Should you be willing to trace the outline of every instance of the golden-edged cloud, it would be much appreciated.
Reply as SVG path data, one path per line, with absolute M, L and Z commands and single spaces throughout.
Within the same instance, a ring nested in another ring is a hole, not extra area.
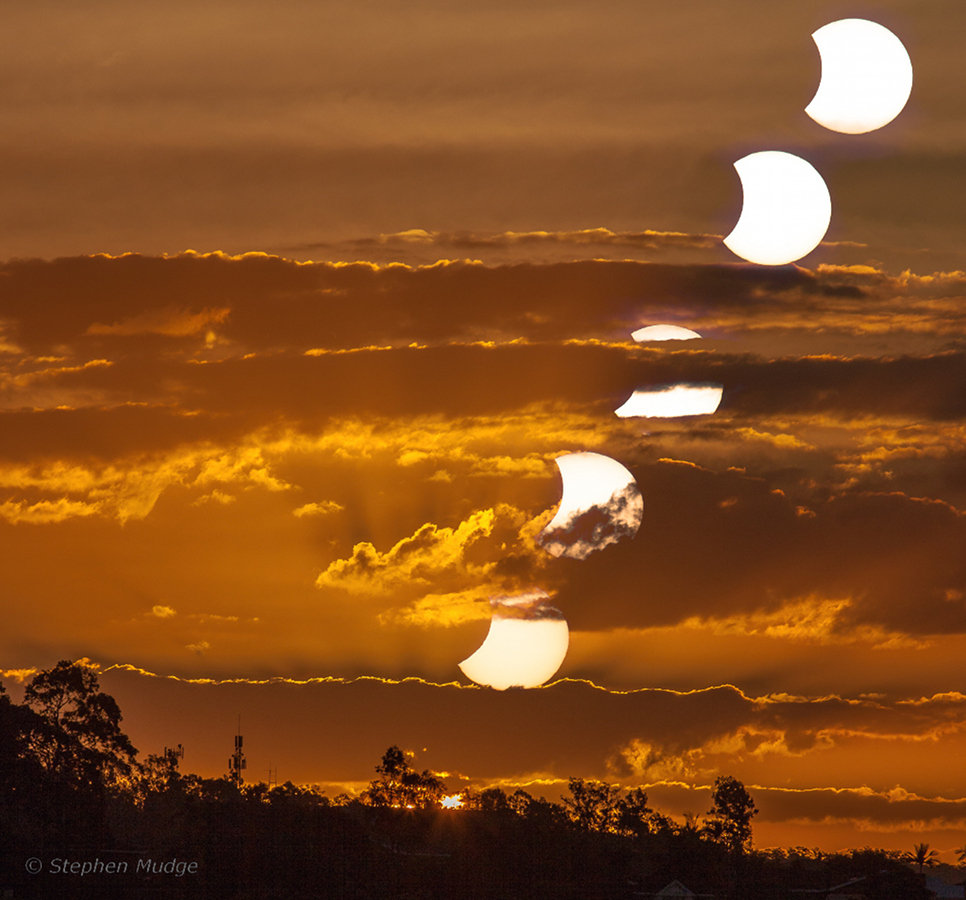
M 680 624 L 687 629 L 706 629 L 715 634 L 758 635 L 776 639 L 834 644 L 866 643 L 877 648 L 911 647 L 924 648 L 929 646 L 928 641 L 914 638 L 901 631 L 888 632 L 880 626 L 849 624 L 851 599 L 831 599 L 818 596 L 811 596 L 797 600 L 792 600 L 773 610 L 757 610 L 751 613 L 724 618 L 708 617 L 691 617 Z
M 502 590 L 511 589 L 524 581 L 535 566 L 528 558 L 535 553 L 532 536 L 535 527 L 521 511 L 505 504 L 475 511 L 455 527 L 441 527 L 428 522 L 383 552 L 368 542 L 355 544 L 349 557 L 333 561 L 316 579 L 316 587 L 341 591 L 355 596 L 392 598 L 393 610 L 382 614 L 383 622 L 423 625 L 451 625 L 473 620 L 489 618 L 488 597 Z
M 172 453 L 145 458 L 140 455 L 101 463 L 70 461 L 71 450 L 65 446 L 65 459 L 34 466 L 18 465 L 0 465 L 0 487 L 18 494 L 63 494 L 55 499 L 25 500 L 9 499 L 0 505 L 0 514 L 10 521 L 55 522 L 81 516 L 105 515 L 122 523 L 147 517 L 164 491 L 174 485 L 205 489 L 218 485 L 235 485 L 243 489 L 256 487 L 274 492 L 287 490 L 289 486 L 270 474 L 261 446 L 249 443 L 225 449 L 211 447 L 179 448 Z M 232 496 L 216 488 L 199 497 L 194 502 L 232 503 Z
M 592 675 L 650 671 L 643 661 L 628 669 L 614 656 L 588 664 L 580 645 L 623 628 L 638 634 L 666 629 L 698 639 L 782 645 L 801 655 L 844 646 L 851 652 L 909 653 L 963 632 L 965 486 L 961 478 L 966 356 L 953 340 L 964 328 L 957 306 L 966 286 L 960 273 L 895 276 L 876 268 L 783 269 L 614 262 L 406 265 L 299 263 L 267 255 L 184 254 L 172 257 L 97 257 L 2 265 L 5 332 L 22 352 L 1 361 L 0 516 L 26 550 L 39 558 L 41 530 L 89 524 L 99 535 L 128 522 L 123 543 L 130 560 L 120 563 L 108 622 L 130 622 L 155 604 L 179 609 L 173 624 L 207 627 L 191 615 L 237 613 L 228 598 L 203 610 L 183 598 L 240 582 L 242 568 L 278 585 L 271 622 L 245 645 L 249 619 L 262 615 L 253 585 L 234 638 L 179 631 L 179 651 L 208 639 L 207 665 L 340 666 L 339 671 L 442 672 L 460 637 L 484 620 L 489 595 L 536 586 L 551 593 L 574 629 L 572 659 Z M 648 509 L 637 537 L 580 562 L 552 560 L 534 541 L 559 497 L 552 460 L 562 452 L 604 452 L 629 468 Z M 704 422 L 620 421 L 612 412 L 632 391 L 678 381 L 722 383 L 723 405 Z M 140 574 L 152 534 L 202 531 L 208 552 L 178 576 Z M 656 236 L 593 230 L 468 236 L 515 247 L 649 240 Z M 687 322 L 710 336 L 685 346 L 640 346 L 631 332 L 656 321 Z M 51 573 L 29 588 L 51 606 L 59 592 Z M 426 244 L 450 237 L 413 231 L 398 240 Z M 110 647 L 143 638 L 116 629 Z M 92 599 L 104 588 L 91 581 L 80 589 Z
M 212 325 L 222 323 L 230 313 L 230 308 L 225 307 L 218 309 L 204 309 L 197 313 L 175 308 L 148 310 L 135 316 L 110 325 L 93 323 L 86 330 L 86 335 L 105 336 L 128 336 L 154 334 L 172 337 L 186 337 L 195 335 Z
M 43 524 L 62 521 L 70 518 L 92 516 L 100 513 L 100 504 L 73 500 L 64 497 L 53 500 L 42 500 L 32 503 L 8 500 L 0 504 L 0 517 L 12 523 L 24 523 Z
M 465 231 L 429 231 L 417 228 L 366 238 L 329 243 L 304 244 L 291 249 L 309 253 L 356 258 L 360 255 L 393 258 L 406 263 L 432 261 L 435 255 L 481 256 L 492 262 L 508 257 L 564 261 L 578 253 L 596 256 L 617 252 L 625 255 L 629 253 L 708 250 L 722 244 L 719 235 L 650 230 L 621 232 L 602 227 L 565 231 L 510 231 L 489 233 Z
M 648 321 L 674 320 L 719 338 L 741 336 L 766 341 L 768 332 L 805 337 L 821 322 L 827 348 L 864 334 L 892 340 L 948 339 L 963 332 L 961 305 L 966 279 L 961 272 L 895 276 L 868 266 L 823 266 L 813 272 L 792 267 L 775 271 L 746 266 L 670 265 L 629 261 L 584 260 L 541 265 L 526 263 L 487 266 L 468 262 L 378 266 L 367 263 L 300 263 L 262 254 L 189 254 L 160 258 L 131 255 L 116 258 L 101 256 L 26 263 L 5 262 L 2 299 L 7 333 L 26 354 L 63 356 L 64 347 L 91 360 L 96 349 L 128 354 L 142 348 L 160 349 L 156 339 L 166 337 L 165 354 L 180 345 L 189 353 L 202 352 L 215 338 L 242 353 L 261 349 L 336 350 L 454 341 L 586 338 L 624 339 Z M 594 229 L 567 233 L 538 232 L 466 237 L 468 243 L 517 245 L 530 242 L 582 247 L 588 241 L 707 241 L 710 237 L 645 232 L 629 234 Z M 458 305 L 448 301 L 454 294 L 463 297 Z M 812 339 L 814 352 L 823 345 Z
M 333 501 L 324 501 L 320 502 L 311 502 L 303 505 L 293 510 L 292 514 L 297 518 L 322 516 L 344 510 L 345 507 Z

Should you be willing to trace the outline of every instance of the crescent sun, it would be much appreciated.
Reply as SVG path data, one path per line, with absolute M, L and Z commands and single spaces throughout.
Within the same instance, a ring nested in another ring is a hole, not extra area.
M 556 514 L 536 539 L 553 556 L 583 560 L 592 553 L 637 533 L 643 517 L 644 502 L 634 477 L 626 467 L 608 456 L 592 452 L 568 453 L 555 459 L 562 481 L 562 495 Z
M 515 687 L 532 688 L 543 684 L 555 674 L 566 656 L 569 645 L 569 628 L 561 612 L 551 604 L 549 596 L 541 590 L 533 590 L 517 596 L 491 599 L 492 616 L 489 630 L 483 643 L 471 656 L 459 663 L 459 668 L 472 682 L 499 690 Z
M 879 129 L 893 120 L 904 108 L 912 91 L 913 69 L 909 54 L 900 39 L 888 29 L 877 23 L 862 19 L 844 19 L 827 24 L 811 34 L 820 54 L 822 69 L 821 79 L 816 94 L 805 110 L 810 117 L 825 128 L 842 133 L 860 134 Z
M 804 159 L 784 151 L 760 151 L 746 156 L 734 163 L 743 189 L 743 206 L 737 225 L 724 240 L 725 245 L 738 256 L 748 261 L 764 265 L 783 265 L 801 258 L 813 250 L 823 239 L 831 220 L 831 201 L 828 189 L 821 175 Z

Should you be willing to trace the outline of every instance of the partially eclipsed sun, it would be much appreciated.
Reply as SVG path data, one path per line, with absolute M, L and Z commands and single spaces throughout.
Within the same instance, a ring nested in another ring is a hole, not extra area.
M 642 342 L 680 340 L 691 340 L 701 338 L 700 334 L 690 329 L 680 326 L 668 324 L 660 324 L 644 327 L 633 332 L 632 337 L 635 341 Z
M 723 386 L 719 384 L 701 384 L 680 383 L 658 386 L 650 389 L 634 391 L 630 398 L 614 412 L 620 418 L 642 417 L 671 418 L 698 415 L 710 415 L 716 411 L 723 397 Z
M 605 455 L 589 452 L 562 455 L 555 460 L 562 478 L 562 496 L 557 512 L 538 537 L 538 542 L 553 556 L 584 559 L 593 552 L 636 534 L 642 521 L 644 503 L 634 476 L 620 463 Z
M 476 652 L 460 663 L 459 667 L 468 678 L 478 684 L 500 690 L 516 687 L 529 688 L 538 687 L 554 675 L 566 656 L 569 644 L 569 628 L 561 612 L 550 604 L 550 597 L 542 591 L 536 590 L 518 596 L 495 598 L 490 601 L 493 611 L 489 630 L 483 643 Z
M 724 240 L 725 245 L 739 257 L 763 265 L 783 265 L 801 258 L 813 250 L 823 239 L 831 220 L 831 201 L 828 189 L 820 174 L 804 159 L 782 151 L 761 151 L 746 156 L 734 163 L 743 191 L 743 208 L 734 229 Z
M 913 68 L 908 53 L 899 38 L 881 24 L 862 19 L 843 19 L 826 25 L 811 34 L 821 56 L 822 73 L 818 90 L 805 111 L 813 120 L 828 129 L 847 134 L 860 134 L 878 129 L 892 121 L 903 109 L 910 95 L 913 82 Z

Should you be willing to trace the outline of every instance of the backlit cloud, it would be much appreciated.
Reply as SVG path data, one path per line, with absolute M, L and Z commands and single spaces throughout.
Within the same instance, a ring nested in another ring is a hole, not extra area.
M 522 535 L 526 519 L 520 512 L 506 505 L 475 511 L 455 528 L 439 527 L 429 522 L 382 553 L 369 542 L 357 544 L 348 558 L 334 561 L 316 578 L 316 585 L 321 588 L 334 588 L 354 595 L 406 597 L 425 594 L 408 617 L 421 618 L 440 606 L 441 595 L 462 599 L 457 601 L 465 604 L 467 596 L 458 590 L 497 589 L 502 586 L 512 586 L 518 577 L 517 567 L 505 563 L 514 553 L 526 552 L 526 538 Z
M 293 515 L 298 518 L 320 516 L 343 510 L 345 507 L 333 501 L 324 501 L 305 504 L 293 510 Z
M 340 728 L 360 733 L 324 763 L 348 783 L 362 782 L 357 759 L 385 750 L 343 696 L 414 746 L 435 747 L 433 766 L 477 784 L 540 782 L 560 788 L 571 774 L 653 784 L 670 798 L 704 796 L 717 773 L 733 772 L 750 784 L 812 790 L 901 790 L 926 802 L 929 823 L 954 821 L 928 805 L 944 795 L 948 762 L 913 775 L 916 753 L 938 759 L 965 744 L 960 699 L 950 693 L 966 619 L 964 432 L 963 276 L 895 274 L 868 265 L 764 271 L 752 267 L 603 261 L 486 264 L 297 263 L 264 254 L 184 254 L 174 257 L 108 256 L 3 265 L 4 339 L 18 350 L 0 360 L 0 523 L 6 530 L 5 585 L 11 598 L 4 648 L 13 670 L 38 664 L 23 648 L 46 646 L 54 662 L 97 648 L 105 661 L 132 659 L 141 667 L 238 687 L 339 685 Z M 560 684 L 499 703 L 464 685 L 478 723 L 457 739 L 437 726 L 457 714 L 447 693 L 414 691 L 460 679 L 457 664 L 481 644 L 496 596 L 543 590 L 571 624 L 570 652 Z M 621 515 L 573 520 L 568 533 L 580 540 L 616 521 L 614 546 L 581 559 L 553 558 L 537 541 L 561 499 L 553 459 L 583 450 L 608 455 L 629 470 L 648 506 L 633 542 Z M 612 412 L 634 391 L 677 382 L 722 384 L 722 406 L 701 420 L 621 419 Z M 497 252 L 623 245 L 646 237 L 591 231 L 468 235 Z M 701 341 L 641 345 L 631 333 L 655 320 L 680 322 L 701 332 Z M 497 764 L 485 747 L 499 725 L 532 735 Z M 541 736 L 562 733 L 577 711 L 582 737 L 562 755 Z M 820 792 L 801 822 L 845 822 Z M 436 250 L 450 233 L 425 231 L 388 240 Z M 909 817 L 856 810 L 856 822 L 901 829 Z M 774 827 L 795 826 L 776 800 Z M 324 776 L 306 760 L 303 781 Z
M 115 324 L 105 325 L 94 323 L 87 328 L 86 335 L 105 335 L 128 336 L 148 334 L 155 334 L 173 337 L 185 337 L 194 335 L 212 324 L 222 323 L 231 310 L 227 308 L 212 310 L 206 309 L 194 314 L 183 310 L 169 309 L 146 311 L 134 317 Z
M 189 770 L 219 777 L 242 711 L 251 777 L 276 765 L 281 780 L 325 782 L 329 795 L 362 789 L 393 742 L 457 786 L 514 785 L 556 799 L 572 775 L 646 786 L 652 804 L 676 816 L 707 811 L 716 775 L 739 776 L 758 803 L 755 845 L 939 847 L 949 862 L 964 830 L 962 661 L 966 647 L 966 218 L 966 132 L 962 124 L 962 4 L 901 4 L 917 75 L 914 109 L 859 147 L 826 141 L 800 112 L 817 86 L 816 3 L 554 4 L 274 4 L 198 4 L 117 6 L 96 1 L 52 18 L 46 4 L 10 5 L 0 37 L 0 246 L 0 606 L 0 656 L 11 697 L 32 674 L 61 660 L 93 657 L 136 745 L 149 754 L 183 743 Z M 837 214 L 812 268 L 741 265 L 721 243 L 741 212 L 733 159 L 765 139 L 797 150 L 827 177 Z M 498 693 L 467 684 L 457 665 L 482 643 L 494 597 L 540 590 L 568 618 L 571 644 L 556 685 Z M 633 541 L 621 506 L 571 521 L 569 537 L 616 539 L 602 552 L 555 558 L 537 543 L 561 497 L 553 460 L 587 450 L 614 458 L 632 474 L 648 507 Z M 632 394 L 674 384 L 721 385 L 715 415 L 685 419 L 613 415 Z M 702 335 L 688 342 L 638 343 L 632 335 L 661 322 Z

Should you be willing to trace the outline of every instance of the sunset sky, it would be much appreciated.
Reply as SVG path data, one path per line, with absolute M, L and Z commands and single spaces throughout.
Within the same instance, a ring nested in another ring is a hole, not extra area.
M 710 809 L 709 786 L 720 773 L 740 777 L 757 801 L 756 845 L 910 848 L 926 840 L 949 862 L 966 840 L 966 67 L 962 0 L 871 2 L 436 0 L 145 2 L 46 0 L 5 10 L 0 55 L 0 677 L 15 699 L 24 678 L 63 659 L 91 659 L 142 757 L 182 742 L 187 771 L 224 775 L 240 714 L 251 779 L 325 783 L 330 795 L 363 788 L 389 744 L 415 752 L 415 766 L 445 773 L 450 789 L 498 784 L 556 798 L 570 775 L 645 786 L 654 805 L 675 816 Z M 902 38 L 916 70 L 911 100 L 893 124 L 864 136 L 830 133 L 803 113 L 821 77 L 813 30 L 850 15 L 874 19 Z M 823 174 L 833 201 L 826 242 L 796 265 L 766 268 L 741 262 L 721 244 L 743 207 L 735 160 L 766 148 L 798 153 Z M 631 470 L 645 502 L 639 533 L 582 559 L 552 557 L 536 540 L 562 495 L 555 456 L 582 450 L 608 455 Z M 552 685 L 500 693 L 472 685 L 457 666 L 483 642 L 495 595 L 544 590 L 570 623 L 570 651 Z M 613 413 L 636 389 L 681 381 L 724 385 L 715 415 L 677 419 L 619 418 Z M 695 329 L 702 340 L 638 345 L 630 333 L 659 322 Z

